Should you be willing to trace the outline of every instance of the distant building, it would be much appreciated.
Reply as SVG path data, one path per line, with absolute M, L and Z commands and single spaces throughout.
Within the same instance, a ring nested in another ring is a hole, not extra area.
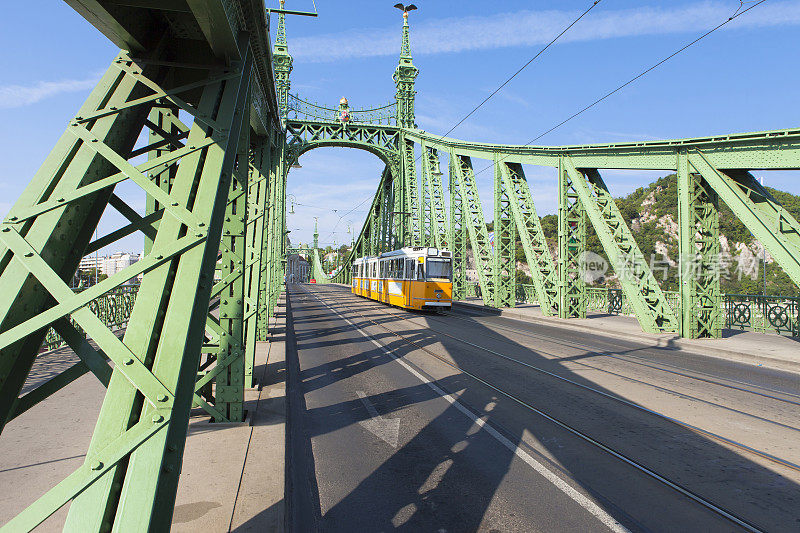
M 104 257 L 96 257 L 93 255 L 91 256 L 87 256 L 81 259 L 79 266 L 79 270 L 92 271 L 96 269 L 100 272 L 103 272 Z
M 291 254 L 287 256 L 286 275 L 285 283 L 305 283 L 309 281 L 309 271 L 310 273 L 309 262 L 304 258 L 297 254 Z
M 141 255 L 132 253 L 119 252 L 108 256 L 87 256 L 81 259 L 79 266 L 79 270 L 92 272 L 96 270 L 99 273 L 111 276 L 131 265 L 141 260 Z
M 104 258 L 103 273 L 110 277 L 125 268 L 139 261 L 141 258 L 141 254 L 123 253 L 117 253 Z

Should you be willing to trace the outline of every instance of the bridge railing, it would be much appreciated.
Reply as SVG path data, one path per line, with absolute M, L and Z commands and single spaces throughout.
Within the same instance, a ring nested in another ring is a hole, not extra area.
M 113 331 L 126 327 L 138 293 L 139 283 L 117 287 L 92 301 L 88 305 L 89 309 L 102 321 L 104 325 Z M 51 326 L 48 330 L 39 351 L 49 351 L 66 346 L 66 342 Z M 86 334 L 74 320 L 69 320 L 86 339 Z M 75 293 L 81 293 L 83 289 L 75 289 Z
M 724 294 L 721 308 L 724 318 L 725 327 L 729 329 L 745 330 L 763 333 L 771 333 L 795 337 L 800 337 L 800 297 L 787 297 L 741 294 Z M 588 310 L 626 316 L 636 316 L 622 289 L 587 287 Z M 516 290 L 517 302 L 538 304 L 534 284 L 518 284 Z M 675 291 L 665 291 L 665 295 L 670 305 L 676 313 L 680 311 L 680 294 Z
M 340 109 L 328 107 L 309 102 L 296 95 L 289 94 L 288 103 L 288 118 L 295 120 L 326 121 L 341 122 Z M 348 108 L 349 118 L 347 122 L 357 124 L 373 124 L 396 125 L 396 103 L 392 102 L 384 106 L 376 108 Z
M 800 297 L 784 297 L 757 295 L 735 294 L 724 294 L 725 326 L 730 329 L 747 330 L 766 333 L 776 333 L 800 338 Z

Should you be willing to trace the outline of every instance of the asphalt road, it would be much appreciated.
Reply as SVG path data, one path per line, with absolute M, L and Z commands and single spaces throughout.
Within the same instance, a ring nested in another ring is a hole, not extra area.
M 351 295 L 345 286 L 288 285 L 289 316 L 287 346 L 289 418 L 288 479 L 289 524 L 294 531 L 620 531 L 797 531 L 800 527 L 800 449 L 800 386 L 796 375 L 734 365 L 700 355 L 643 347 L 623 341 L 501 318 L 453 313 L 443 316 L 403 311 Z

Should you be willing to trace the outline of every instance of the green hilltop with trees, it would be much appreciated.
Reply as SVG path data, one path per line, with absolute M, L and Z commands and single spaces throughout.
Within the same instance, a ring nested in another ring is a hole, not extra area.
M 637 189 L 625 197 L 615 199 L 617 205 L 648 263 L 656 265 L 654 273 L 663 290 L 678 290 L 678 242 L 677 237 L 678 209 L 677 174 L 669 174 L 646 186 Z M 764 285 L 763 278 L 761 245 L 725 204 L 720 200 L 721 277 L 721 292 L 732 294 L 762 294 Z M 766 260 L 767 275 L 766 282 L 767 294 L 779 296 L 798 296 L 800 290 L 767 253 Z M 794 218 L 800 219 L 800 196 L 767 187 L 766 188 Z M 552 253 L 557 250 L 557 216 L 553 214 L 541 218 L 542 226 Z M 608 259 L 591 224 L 587 223 L 587 249 Z M 600 286 L 620 287 L 612 271 Z M 516 249 L 517 262 L 527 263 L 521 243 L 518 239 Z M 532 283 L 530 276 L 521 271 L 517 271 L 517 283 Z

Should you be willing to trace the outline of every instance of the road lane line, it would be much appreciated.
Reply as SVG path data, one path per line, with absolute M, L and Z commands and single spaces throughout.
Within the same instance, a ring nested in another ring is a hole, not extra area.
M 555 473 L 504 436 L 491 425 L 478 417 L 450 394 L 446 392 L 404 361 L 395 355 L 362 329 L 330 306 L 315 294 L 303 287 L 303 290 L 315 297 L 322 304 L 366 338 L 384 353 L 397 362 L 418 379 L 430 387 L 438 395 L 446 400 L 475 424 L 483 428 L 489 434 L 567 496 L 596 518 L 603 524 L 611 530 L 618 533 L 631 533 L 627 529 L 592 500 L 571 486 Z

